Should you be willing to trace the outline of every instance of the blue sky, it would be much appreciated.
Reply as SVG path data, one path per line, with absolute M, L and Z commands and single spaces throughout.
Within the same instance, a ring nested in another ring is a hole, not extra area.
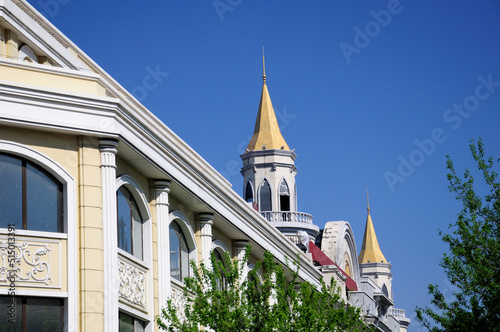
M 469 139 L 482 137 L 489 154 L 499 156 L 500 140 L 500 3 L 496 1 L 428 1 L 424 0 L 378 1 L 257 1 L 239 0 L 201 1 L 154 1 L 128 2 L 61 0 L 32 0 L 31 4 L 45 15 L 65 34 L 228 179 L 238 193 L 242 193 L 241 161 L 239 157 L 252 134 L 262 86 L 262 46 L 265 46 L 267 83 L 283 136 L 298 155 L 296 162 L 299 210 L 313 215 L 316 224 L 322 228 L 326 221 L 347 220 L 353 227 L 359 252 L 366 219 L 366 189 L 370 194 L 371 213 L 382 251 L 393 266 L 395 303 L 413 319 L 415 305 L 428 305 L 427 283 L 439 284 L 448 295 L 450 287 L 438 263 L 446 249 L 436 231 L 455 221 L 460 206 L 447 188 L 445 155 L 450 154 L 460 172 L 473 165 L 468 148 Z M 151 71 L 159 71 L 156 87 L 146 89 L 142 80 Z M 414 321 L 409 331 L 419 331 L 419 326 Z

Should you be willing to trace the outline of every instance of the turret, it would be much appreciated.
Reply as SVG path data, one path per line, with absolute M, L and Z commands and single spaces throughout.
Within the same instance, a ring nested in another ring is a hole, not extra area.
M 319 228 L 312 223 L 312 216 L 306 213 L 297 212 L 297 190 L 295 180 L 295 176 L 297 172 L 294 162 L 297 156 L 294 151 L 289 148 L 281 133 L 266 83 L 265 66 L 263 57 L 264 72 L 263 77 L 263 84 L 259 107 L 253 135 L 246 149 L 245 153 L 240 156 L 244 162 L 241 172 L 244 178 L 243 197 L 250 204 L 294 243 L 298 243 L 297 232 L 302 230 L 307 232 L 313 241 L 319 233 Z

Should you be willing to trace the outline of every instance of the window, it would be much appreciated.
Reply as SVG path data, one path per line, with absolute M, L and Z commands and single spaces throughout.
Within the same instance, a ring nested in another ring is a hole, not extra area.
M 137 204 L 130 191 L 126 187 L 122 186 L 117 191 L 117 210 L 118 243 L 118 247 L 127 252 L 140 259 L 143 259 L 143 222 Z
M 221 278 L 216 280 L 217 288 L 218 290 L 222 290 L 225 289 L 226 285 L 225 266 L 225 260 L 223 255 L 216 249 L 213 250 L 215 261 L 215 262 L 218 266 L 221 276 L 219 277 Z M 215 272 L 216 267 L 213 267 Z
M 282 179 L 279 189 L 280 201 L 280 205 L 281 211 L 290 211 L 290 195 L 289 188 L 285 180 L 286 179 Z
M 19 331 L 26 332 L 30 331 L 49 332 L 62 332 L 64 324 L 64 309 L 63 300 L 58 298 L 19 297 L 0 296 L 0 322 L 0 331 Z M 8 321 L 15 317 L 15 323 Z
M 261 185 L 260 192 L 260 211 L 272 211 L 272 210 L 271 189 L 269 183 L 266 179 L 264 179 Z
M 121 312 L 119 314 L 119 332 L 141 332 L 145 331 L 145 323 L 131 316 Z
M 250 203 L 254 201 L 253 196 L 253 192 L 252 187 L 250 182 L 247 182 L 245 193 L 245 200 Z
M 388 290 L 386 284 L 383 284 L 382 290 L 384 294 L 388 297 L 389 297 Z
M 172 221 L 169 228 L 170 232 L 170 271 L 171 277 L 180 281 L 189 276 L 189 254 L 187 242 L 184 234 L 178 223 L 176 221 Z
M 245 198 L 246 202 L 252 202 L 254 201 L 253 196 L 253 192 L 252 187 L 250 182 L 247 182 L 247 184 L 245 194 Z
M 54 176 L 35 164 L 23 158 L 8 154 L 0 153 L 0 227 L 7 228 L 9 224 L 14 224 L 17 229 L 52 232 L 64 232 L 63 225 L 63 186 Z

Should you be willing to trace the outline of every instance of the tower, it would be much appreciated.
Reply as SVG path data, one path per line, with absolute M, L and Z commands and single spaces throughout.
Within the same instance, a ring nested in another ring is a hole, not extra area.
M 297 172 L 294 162 L 297 156 L 288 146 L 280 131 L 267 86 L 266 81 L 264 57 L 263 58 L 263 85 L 259 107 L 253 135 L 246 149 L 245 153 L 240 156 L 243 161 L 242 174 L 244 179 L 243 194 L 244 199 L 250 204 L 294 243 L 298 243 L 297 231 L 306 231 L 312 241 L 319 233 L 319 228 L 312 223 L 312 216 L 306 213 L 297 212 L 297 190 L 295 180 L 295 176 Z
M 365 229 L 362 246 L 358 259 L 360 266 L 360 272 L 361 276 L 367 276 L 373 279 L 377 285 L 381 288 L 384 294 L 393 302 L 392 287 L 392 283 L 391 264 L 387 261 L 380 248 L 376 235 L 370 213 L 369 203 L 367 194 L 367 217 Z

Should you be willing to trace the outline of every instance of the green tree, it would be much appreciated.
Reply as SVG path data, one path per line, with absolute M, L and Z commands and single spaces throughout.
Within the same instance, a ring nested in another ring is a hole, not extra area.
M 442 239 L 449 247 L 449 253 L 445 253 L 440 263 L 444 269 L 451 284 L 456 286 L 457 290 L 453 292 L 453 300 L 448 303 L 437 285 L 429 285 L 428 290 L 432 297 L 431 302 L 437 309 L 436 311 L 428 307 L 424 308 L 416 307 L 417 319 L 431 331 L 500 331 L 500 185 L 497 172 L 500 160 L 485 156 L 483 140 L 479 139 L 477 143 L 471 140 L 470 148 L 477 167 L 485 183 L 478 186 L 469 169 L 465 170 L 463 179 L 457 175 L 452 160 L 447 155 L 447 163 L 449 186 L 450 191 L 457 195 L 457 199 L 463 206 L 455 223 L 448 226 L 453 231 L 450 235 L 440 232 Z
M 273 255 L 266 251 L 264 262 L 258 262 L 254 268 L 249 271 L 246 277 L 242 276 L 242 266 L 246 266 L 251 248 L 247 247 L 245 258 L 243 262 L 232 260 L 226 252 L 225 264 L 211 256 L 212 269 L 208 269 L 202 264 L 198 269 L 192 261 L 192 267 L 195 272 L 194 276 L 185 279 L 184 295 L 187 300 L 183 311 L 176 308 L 170 299 L 157 319 L 157 323 L 161 329 L 168 331 L 199 331 L 202 326 L 214 331 L 234 332 L 238 331 L 304 331 L 369 331 L 361 319 L 359 309 L 348 305 L 342 301 L 334 281 L 328 286 L 323 282 L 319 290 L 309 282 L 298 282 L 298 264 L 294 263 L 292 268 L 284 268 L 275 262 Z M 263 272 L 261 277 L 257 271 Z

